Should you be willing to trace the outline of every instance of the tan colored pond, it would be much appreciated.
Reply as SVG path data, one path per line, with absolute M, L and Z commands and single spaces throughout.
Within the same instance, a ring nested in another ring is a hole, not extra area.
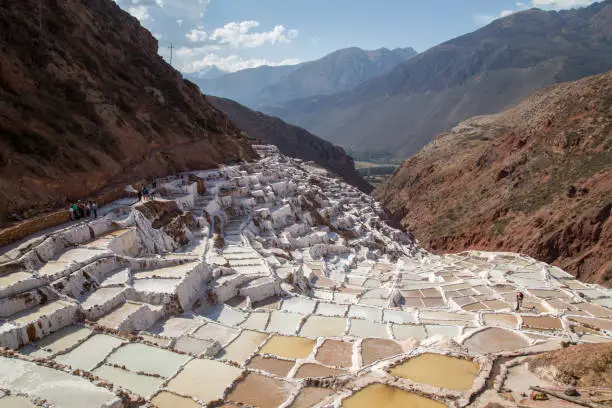
M 321 365 L 312 363 L 306 363 L 299 367 L 295 375 L 295 378 L 309 378 L 326 377 L 342 375 L 348 373 L 342 369 L 331 368 Z
M 480 369 L 479 365 L 470 360 L 431 353 L 424 353 L 409 360 L 391 369 L 391 374 L 398 377 L 409 379 L 413 381 L 438 387 L 461 391 L 468 390 L 472 387 L 474 381 L 478 374 Z
M 0 408 L 37 408 L 37 405 L 34 405 L 28 398 L 21 396 L 14 396 L 10 395 L 0 399 Z
M 290 406 L 289 408 L 309 408 L 317 404 L 322 401 L 329 396 L 333 394 L 332 390 L 326 388 L 312 387 L 305 387 L 298 395 Z
M 231 391 L 227 398 L 232 401 L 244 404 L 247 404 L 261 408 L 277 408 L 288 398 L 290 389 L 290 384 L 286 382 L 254 373 L 249 373 L 244 379 L 236 384 L 235 388 Z
M 168 390 L 184 395 L 194 397 L 207 403 L 222 398 L 225 389 L 242 373 L 241 369 L 217 361 L 204 359 L 194 359 L 185 365 L 183 370 L 175 377 L 171 380 L 167 386 Z
M 488 314 L 483 314 L 483 318 L 485 325 L 490 326 L 495 326 L 507 328 L 516 328 L 518 325 L 518 320 L 516 316 L 511 314 L 496 314 L 490 313 Z
M 286 360 L 282 360 L 275 358 L 271 358 L 259 356 L 255 356 L 248 364 L 247 367 L 252 369 L 256 369 L 268 372 L 276 375 L 282 377 L 286 377 L 289 372 L 292 368 L 296 362 Z
M 260 354 L 269 354 L 290 359 L 296 359 L 305 358 L 309 356 L 313 350 L 315 344 L 314 340 L 299 337 L 285 336 L 274 336 L 259 350 Z
M 326 340 L 317 351 L 316 360 L 326 365 L 343 368 L 350 368 L 352 365 L 352 358 L 353 344 L 348 342 L 336 340 Z
M 353 395 L 345 399 L 342 403 L 342 408 L 369 408 L 373 407 L 382 408 L 443 408 L 447 406 L 441 403 L 401 389 L 382 384 L 372 384 L 362 389 Z
M 218 358 L 232 361 L 242 365 L 256 349 L 261 344 L 266 340 L 267 334 L 246 330 L 244 330 L 241 334 L 226 347 L 216 356 Z
M 522 316 L 523 323 L 522 328 L 534 329 L 539 330 L 560 330 L 563 328 L 561 320 L 559 318 L 548 316 Z
M 368 365 L 379 360 L 388 358 L 402 353 L 402 347 L 397 343 L 395 341 L 382 339 L 364 339 L 362 343 L 362 351 L 361 349 L 363 365 Z
M 510 351 L 526 347 L 530 344 L 527 339 L 516 333 L 502 328 L 492 327 L 491 328 L 487 328 L 475 334 L 466 340 L 463 345 L 467 348 L 470 353 L 482 354 L 487 353 L 494 353 L 506 351 Z
M 201 408 L 201 405 L 197 404 L 194 400 L 176 395 L 168 392 L 163 391 L 155 396 L 151 401 L 154 407 L 159 408 Z

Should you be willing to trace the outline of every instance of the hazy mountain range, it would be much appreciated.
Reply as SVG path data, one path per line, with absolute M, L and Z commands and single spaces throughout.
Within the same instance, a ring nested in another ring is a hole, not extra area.
M 558 12 L 533 9 L 517 13 L 498 20 L 472 33 L 450 40 L 400 64 L 389 72 L 373 78 L 345 92 L 273 103 L 268 92 L 261 92 L 259 102 L 269 103 L 261 110 L 307 129 L 317 135 L 351 150 L 386 152 L 395 157 L 409 157 L 440 133 L 471 116 L 498 112 L 517 103 L 531 93 L 548 85 L 604 72 L 612 68 L 612 0 L 607 0 L 585 8 Z M 274 86 L 266 89 L 275 90 L 282 100 L 290 95 L 283 86 Z M 286 79 L 285 84 L 292 83 L 292 89 L 300 89 L 297 84 Z
M 370 79 L 385 73 L 417 54 L 413 48 L 399 48 L 391 50 L 385 48 L 369 51 L 354 47 L 339 50 L 327 55 L 320 59 L 296 65 L 272 67 L 266 66 L 244 70 L 214 78 L 198 78 L 197 74 L 190 76 L 200 87 L 205 94 L 232 99 L 254 108 L 300 98 L 304 98 L 316 95 L 328 95 L 349 90 Z

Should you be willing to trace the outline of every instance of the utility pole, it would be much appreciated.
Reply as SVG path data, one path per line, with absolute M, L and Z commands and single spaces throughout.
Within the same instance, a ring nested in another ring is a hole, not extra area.
M 170 64 L 172 67 L 173 51 L 173 44 L 172 42 L 169 48 L 170 48 Z
M 43 0 L 39 0 L 39 35 L 43 36 L 42 35 L 42 4 Z

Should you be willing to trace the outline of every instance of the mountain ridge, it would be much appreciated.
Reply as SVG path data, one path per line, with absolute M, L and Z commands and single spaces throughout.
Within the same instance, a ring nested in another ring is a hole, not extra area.
M 332 52 L 319 59 L 291 66 L 283 66 L 273 67 L 265 66 L 236 72 L 214 79 L 196 81 L 205 94 L 232 99 L 254 108 L 265 105 L 299 97 L 304 97 L 322 94 L 329 94 L 350 89 L 368 79 L 386 72 L 405 60 L 417 54 L 413 48 L 397 48 L 393 50 L 382 48 L 375 50 L 364 50 L 357 47 L 349 47 Z
M 194 168 L 211 168 L 223 163 L 254 159 L 258 157 L 238 128 L 224 114 L 208 103 L 195 84 L 185 80 L 158 55 L 158 41 L 138 21 L 110 0 L 76 0 L 41 2 L 42 33 L 37 15 L 39 1 L 24 0 L 0 9 L 0 24 L 4 27 L 0 34 L 0 222 L 6 222 L 11 213 L 16 218 L 56 209 L 76 200 L 92 198 L 108 189 L 124 188 L 126 184 Z
M 404 162 L 389 181 L 375 193 L 392 216 L 416 235 L 425 246 L 434 251 L 458 251 L 473 249 L 519 252 L 561 267 L 582 280 L 612 286 L 612 125 L 612 70 L 605 74 L 551 86 L 532 95 L 515 107 L 499 114 L 468 119 L 426 146 L 418 153 Z
M 520 12 L 498 20 L 478 30 L 447 41 L 424 52 L 397 66 L 388 73 L 369 80 L 348 91 L 332 95 L 303 98 L 264 107 L 262 111 L 304 128 L 334 143 L 355 151 L 378 151 L 383 144 L 398 157 L 408 157 L 437 135 L 465 119 L 476 115 L 496 113 L 520 101 L 531 93 L 551 84 L 575 79 L 604 72 L 612 68 L 612 0 L 607 0 L 585 8 L 557 12 L 534 9 Z

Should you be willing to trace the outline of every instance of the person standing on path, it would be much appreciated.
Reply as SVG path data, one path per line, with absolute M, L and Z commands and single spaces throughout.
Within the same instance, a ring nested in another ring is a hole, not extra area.
M 516 296 L 516 311 L 519 311 L 522 306 L 524 295 L 522 291 L 519 291 Z
M 139 189 L 137 195 L 138 193 L 138 201 L 139 203 L 142 199 L 142 191 L 143 190 Z
M 95 218 L 97 218 L 97 213 L 98 209 L 97 202 L 95 201 L 93 201 L 91 207 L 94 219 Z

